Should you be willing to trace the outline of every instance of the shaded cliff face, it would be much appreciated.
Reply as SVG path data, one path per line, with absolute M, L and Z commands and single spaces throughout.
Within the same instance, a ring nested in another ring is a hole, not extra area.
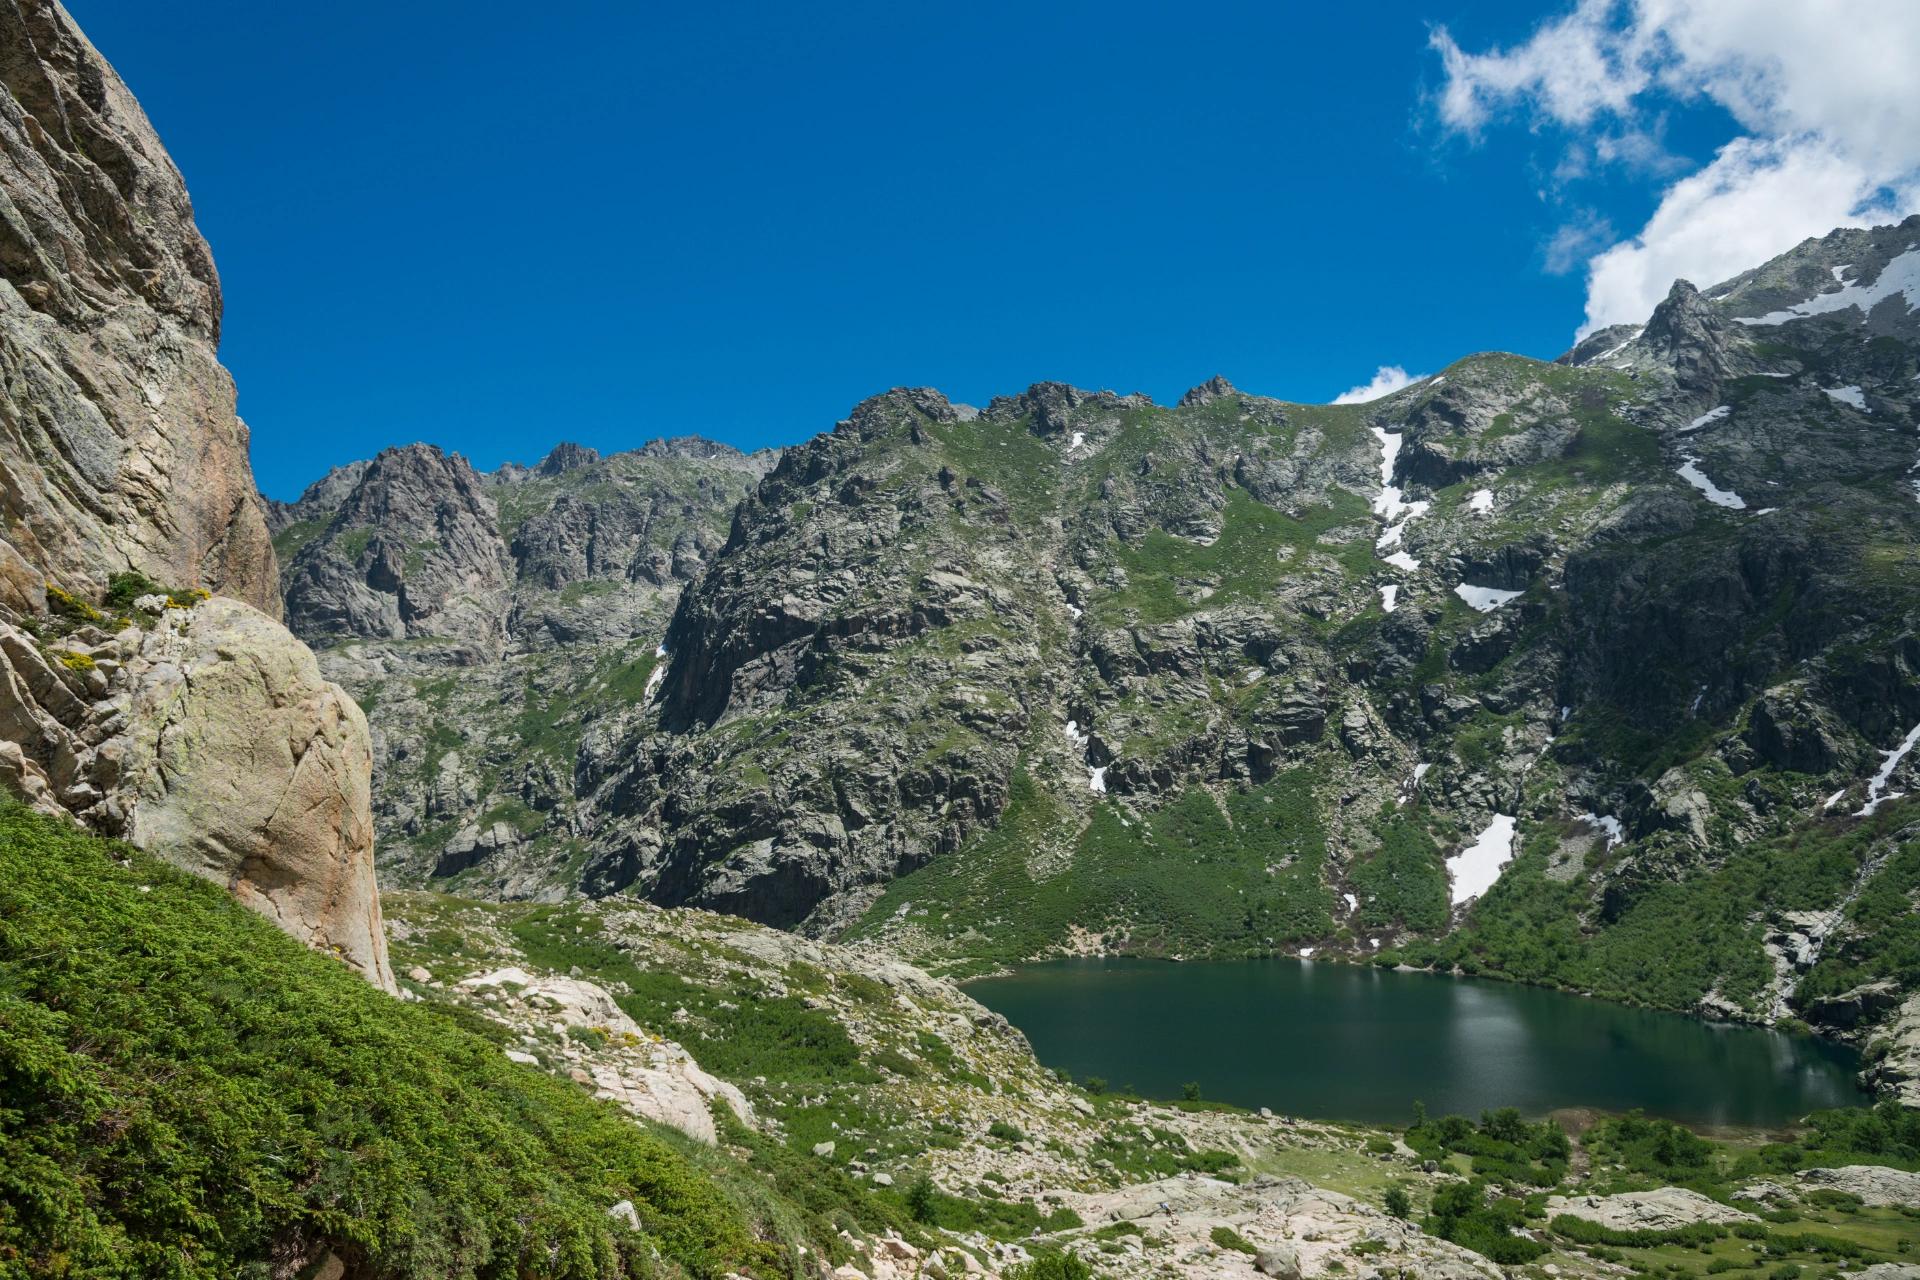
M 658 441 L 604 458 L 583 446 L 562 444 L 534 467 L 509 465 L 488 476 L 431 446 L 412 445 L 333 471 L 294 503 L 273 506 L 274 537 L 284 564 L 290 626 L 321 650 L 323 666 L 371 709 L 376 763 L 374 799 L 385 876 L 396 884 L 454 877 L 469 892 L 550 895 L 577 876 L 579 815 L 572 763 L 586 728 L 635 715 L 656 665 L 658 641 L 674 603 L 726 540 L 732 511 L 773 460 L 695 438 Z
M 50 578 L 82 593 L 97 590 L 113 572 L 134 567 L 163 582 L 227 593 L 277 616 L 280 606 L 273 553 L 249 466 L 247 429 L 234 413 L 234 385 L 216 358 L 221 308 L 218 278 L 180 176 L 125 86 L 58 5 L 44 0 L 5 0 L 0 5 L 0 388 L 0 517 L 8 550 L 0 552 L 17 603 L 30 603 L 35 587 Z

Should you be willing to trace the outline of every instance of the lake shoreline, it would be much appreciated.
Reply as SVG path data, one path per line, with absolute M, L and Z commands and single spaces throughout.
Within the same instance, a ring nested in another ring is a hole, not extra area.
M 1238 1106 L 1363 1125 L 1402 1122 L 1417 1097 L 1435 1113 L 1517 1106 L 1533 1117 L 1584 1106 L 1607 1114 L 1639 1108 L 1694 1127 L 1745 1132 L 1781 1132 L 1812 1110 L 1872 1102 L 1859 1077 L 1865 1064 L 1857 1050 L 1833 1039 L 1754 1024 L 1607 1000 L 1584 993 L 1475 975 L 1274 955 L 1255 958 L 1157 963 L 1154 957 L 1077 956 L 1053 959 L 966 981 L 962 989 L 1026 1033 L 1043 1063 L 1079 1078 L 1102 1077 L 1131 1085 L 1144 1076 L 1144 1096 L 1180 1097 L 1181 1081 L 1197 1076 L 1207 1096 Z M 1205 1056 L 1161 1049 L 1166 1039 L 1210 1047 Z M 1261 1029 L 1276 1020 L 1296 1029 L 1291 1040 Z M 1418 979 L 1453 979 L 1436 987 Z M 1410 1058 L 1419 1068 L 1393 1066 Z

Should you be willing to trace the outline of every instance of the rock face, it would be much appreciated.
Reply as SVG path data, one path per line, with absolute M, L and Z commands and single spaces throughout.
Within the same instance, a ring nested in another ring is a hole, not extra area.
M 304 544 L 288 568 L 285 591 L 289 625 L 314 644 L 353 637 L 399 640 L 432 638 L 455 642 L 475 663 L 497 657 L 505 640 L 507 567 L 495 505 L 481 476 L 459 455 L 448 456 L 428 445 L 386 450 L 357 472 L 320 534 Z M 335 477 L 328 477 L 304 505 L 314 508 L 334 491 Z
M 377 985 L 393 990 L 374 875 L 369 797 L 371 750 L 364 715 L 338 687 L 322 679 L 314 655 L 275 621 L 239 601 L 217 597 L 187 608 L 163 607 L 116 633 L 85 626 L 43 646 L 29 631 L 0 621 L 0 771 L 14 790 L 45 811 L 67 813 L 229 888 L 237 898 L 310 945 L 337 955 Z
M 551 975 L 531 975 L 517 966 L 469 977 L 460 986 L 480 991 L 507 990 L 505 999 L 493 998 L 484 1006 L 488 1016 L 523 1028 L 569 1032 L 565 1053 L 577 1080 L 635 1115 L 670 1126 L 707 1145 L 717 1144 L 718 1136 L 711 1106 L 724 1103 L 744 1124 L 756 1124 L 753 1108 L 738 1088 L 705 1072 L 679 1044 L 649 1034 L 623 1012 L 606 990 L 590 982 Z
M 58 4 L 45 0 L 5 0 L 0 6 L 0 393 L 0 511 L 10 558 L 73 590 L 96 592 L 111 573 L 133 566 L 166 583 L 222 591 L 278 616 L 276 566 L 247 458 L 248 430 L 234 413 L 234 385 L 215 357 L 221 318 L 220 288 L 211 255 L 195 227 L 186 189 L 135 100 Z
M 331 472 L 294 503 L 274 507 L 275 543 L 284 561 L 290 626 L 321 651 L 324 670 L 375 709 L 375 810 L 386 874 L 399 883 L 457 880 L 463 891 L 508 895 L 551 894 L 557 867 L 578 859 L 579 804 L 573 767 L 579 741 L 593 725 L 602 733 L 636 714 L 659 660 L 656 649 L 673 603 L 725 541 L 732 510 L 773 460 L 687 437 L 604 457 L 589 448 L 563 443 L 535 466 L 509 465 L 488 476 L 428 445 L 407 446 Z
M 1668 1231 L 1703 1222 L 1716 1223 L 1757 1222 L 1753 1215 L 1719 1203 L 1698 1192 L 1681 1188 L 1666 1187 L 1648 1191 L 1620 1193 L 1611 1195 L 1550 1196 L 1546 1206 L 1549 1217 L 1565 1214 L 1620 1231 Z
M 393 990 L 373 873 L 369 734 L 360 708 L 322 676 L 312 653 L 281 626 L 277 567 L 228 376 L 215 357 L 221 319 L 219 284 L 180 177 L 130 94 L 56 2 L 0 0 L 0 476 L 0 781 L 41 810 L 71 815 L 213 880 L 305 942 L 338 955 L 377 985 Z M 101 610 L 110 577 L 129 569 L 177 591 Z
M 1834 1168 L 1803 1169 L 1795 1175 L 1798 1181 L 1809 1190 L 1832 1189 L 1856 1195 L 1868 1206 L 1920 1209 L 1920 1174 L 1877 1165 L 1850 1165 Z

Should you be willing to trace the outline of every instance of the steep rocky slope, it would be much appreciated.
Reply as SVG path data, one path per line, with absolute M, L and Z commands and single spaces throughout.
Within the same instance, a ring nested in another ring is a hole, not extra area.
M 74 817 L 215 881 L 304 941 L 343 957 L 372 982 L 392 990 L 372 865 L 368 731 L 360 709 L 320 673 L 312 654 L 281 625 L 277 570 L 230 379 L 215 357 L 220 324 L 219 284 L 180 177 L 129 92 L 58 5 L 45 0 L 0 2 L 0 529 L 0 781 L 41 811 Z
M 1630 999 L 1757 1019 L 1803 1018 L 1865 1040 L 1920 978 L 1911 906 L 1920 871 L 1905 792 L 1920 758 L 1903 750 L 1920 718 L 1915 564 L 1920 221 L 1836 233 L 1704 293 L 1681 281 L 1645 326 L 1598 333 L 1554 364 L 1495 354 L 1470 357 L 1390 398 L 1357 407 L 1288 404 L 1207 382 L 1174 405 L 1045 383 L 976 411 L 924 389 L 875 396 L 832 432 L 788 451 L 733 516 L 731 531 L 658 635 L 667 661 L 633 705 L 600 704 L 572 754 L 566 859 L 459 840 L 454 856 L 475 886 L 510 894 L 635 892 L 821 933 L 847 929 L 963 972 L 1064 948 L 1186 954 L 1324 950 L 1501 973 Z M 530 759 L 524 738 L 475 727 L 507 759 Z
M 7 518 L 0 556 L 10 597 L 32 596 L 50 575 L 76 590 L 102 590 L 110 574 L 134 565 L 167 582 L 208 587 L 277 615 L 276 569 L 247 457 L 248 429 L 234 414 L 235 388 L 216 356 L 221 314 L 220 286 L 210 251 L 195 227 L 184 183 L 131 94 L 58 5 L 44 0 L 8 0 L 0 6 L 0 363 L 0 458 Z
M 578 877 L 580 819 L 573 762 L 585 727 L 635 714 L 658 660 L 658 641 L 680 592 L 724 542 L 732 510 L 773 461 L 696 438 L 681 438 L 602 458 L 587 447 L 562 444 L 534 467 L 509 465 L 488 476 L 428 445 L 401 447 L 328 474 L 293 504 L 274 504 L 270 516 L 283 562 L 289 623 L 321 651 L 324 668 L 374 710 L 375 812 L 386 875 L 397 884 L 468 874 L 461 883 L 512 896 L 559 892 Z

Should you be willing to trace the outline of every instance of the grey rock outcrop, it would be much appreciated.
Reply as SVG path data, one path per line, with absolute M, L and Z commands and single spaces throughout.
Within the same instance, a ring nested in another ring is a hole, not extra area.
M 215 357 L 221 322 L 221 291 L 211 255 L 195 227 L 185 185 L 131 94 L 59 5 L 48 0 L 7 0 L 0 4 L 0 388 L 0 510 L 10 557 L 72 590 L 96 593 L 113 573 L 133 566 L 170 585 L 198 586 L 232 595 L 276 616 L 280 606 L 274 557 L 248 461 L 248 430 L 236 415 L 233 382 Z
M 1880 1165 L 1848 1165 L 1831 1168 L 1815 1168 L 1798 1171 L 1794 1176 L 1805 1188 L 1837 1190 L 1857 1196 L 1868 1206 L 1920 1209 L 1920 1174 Z
M 1563 1213 L 1619 1231 L 1667 1231 L 1698 1223 L 1730 1223 L 1758 1221 L 1753 1215 L 1717 1202 L 1702 1194 L 1688 1189 L 1668 1187 L 1653 1190 L 1605 1195 L 1550 1196 L 1545 1209 L 1549 1218 Z

